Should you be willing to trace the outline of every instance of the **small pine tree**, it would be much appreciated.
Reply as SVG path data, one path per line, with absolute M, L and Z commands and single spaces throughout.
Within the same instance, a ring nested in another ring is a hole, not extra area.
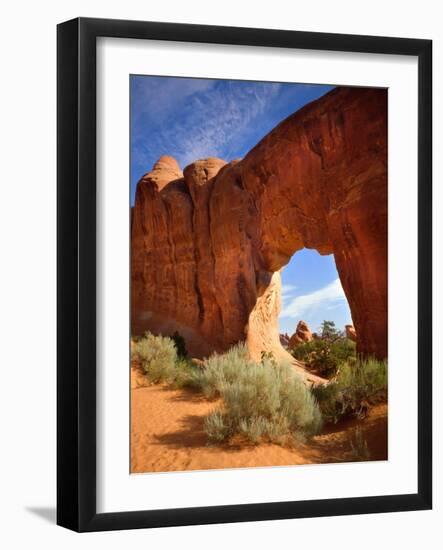
M 335 323 L 332 321 L 323 320 L 321 327 L 321 338 L 329 340 L 334 340 L 341 337 L 342 336 L 340 331 L 336 328 Z

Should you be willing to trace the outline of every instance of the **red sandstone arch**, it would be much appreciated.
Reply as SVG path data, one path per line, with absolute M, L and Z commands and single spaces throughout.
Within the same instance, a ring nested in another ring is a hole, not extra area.
M 193 354 L 201 356 L 216 350 L 221 351 L 241 340 L 246 340 L 253 356 L 266 349 L 284 353 L 278 341 L 277 319 L 280 305 L 279 271 L 296 251 L 304 247 L 316 249 L 322 254 L 333 253 L 342 285 L 348 300 L 358 337 L 359 353 L 383 358 L 387 357 L 387 91 L 379 89 L 337 88 L 284 120 L 240 161 L 228 164 L 218 159 L 200 160 L 187 167 L 182 174 L 175 160 L 170 157 L 162 157 L 151 172 L 145 175 L 138 184 L 132 222 L 132 327 L 135 334 L 147 329 L 168 334 L 177 329 L 183 333 Z

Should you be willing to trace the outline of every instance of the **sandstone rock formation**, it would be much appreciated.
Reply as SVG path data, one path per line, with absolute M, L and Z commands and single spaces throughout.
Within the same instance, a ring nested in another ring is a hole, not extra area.
M 306 322 L 302 320 L 300 320 L 296 327 L 296 331 L 291 337 L 289 341 L 289 347 L 291 348 L 296 346 L 300 344 L 309 342 L 313 340 L 313 336 Z
M 356 331 L 353 325 L 345 325 L 345 329 L 346 337 L 355 342 L 357 341 L 357 338 Z
M 236 342 L 246 340 L 254 356 L 265 349 L 286 353 L 280 345 L 277 320 L 280 303 L 279 271 L 297 251 L 305 247 L 315 249 L 322 254 L 334 254 L 341 282 L 349 303 L 358 336 L 358 352 L 384 358 L 387 354 L 387 91 L 381 89 L 338 88 L 287 118 L 257 144 L 242 160 L 229 163 L 213 158 L 196 161 L 182 172 L 172 157 L 162 157 L 138 184 L 132 220 L 132 330 L 137 335 L 146 329 L 171 335 L 177 329 L 185 338 L 189 353 L 198 358 L 215 351 L 223 351 Z
M 288 334 L 287 333 L 281 334 L 283 333 L 280 333 L 279 338 L 280 338 L 280 342 L 283 347 L 288 347 L 290 338 Z

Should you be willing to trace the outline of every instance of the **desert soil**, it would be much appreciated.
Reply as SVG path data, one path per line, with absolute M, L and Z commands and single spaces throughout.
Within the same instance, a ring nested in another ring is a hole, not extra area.
M 197 393 L 186 390 L 172 390 L 160 385 L 131 388 L 131 473 L 258 467 L 354 461 L 351 445 L 356 426 L 360 425 L 369 448 L 371 460 L 387 460 L 387 404 L 381 404 L 371 409 L 368 417 L 363 420 L 349 420 L 326 428 L 323 433 L 294 448 L 287 448 L 273 444 L 248 445 L 228 444 L 208 445 L 207 437 L 204 431 L 204 417 L 217 406 L 217 402 L 209 402 Z

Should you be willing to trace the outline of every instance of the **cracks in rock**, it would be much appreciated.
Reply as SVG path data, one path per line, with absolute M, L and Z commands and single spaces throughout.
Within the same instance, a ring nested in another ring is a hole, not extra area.
M 208 227 L 210 243 L 209 247 L 211 255 L 213 270 L 212 268 L 213 278 L 213 282 L 215 286 L 216 268 L 216 257 L 214 251 L 214 238 L 212 224 L 212 217 L 211 212 L 212 198 L 214 193 L 217 176 L 212 179 L 212 185 L 208 191 L 208 199 L 206 204 L 208 220 Z M 214 300 L 216 304 L 217 308 L 218 317 L 221 329 L 222 329 L 223 333 L 225 329 L 222 309 L 218 300 L 217 293 L 215 290 L 214 295 Z
M 174 279 L 174 283 L 173 287 L 174 291 L 174 303 L 176 306 L 178 299 L 178 290 L 176 268 L 177 264 L 176 249 L 173 237 L 172 236 L 172 209 L 170 203 L 163 197 L 160 198 L 165 206 L 166 215 L 167 235 L 167 240 L 171 253 L 170 252 L 171 264 L 171 271 L 173 275 Z
M 190 193 L 192 208 L 191 222 L 192 226 L 192 235 L 193 251 L 193 255 L 195 266 L 194 279 L 193 284 L 195 292 L 197 296 L 198 316 L 201 325 L 204 321 L 205 315 L 204 303 L 201 290 L 199 284 L 199 271 L 198 267 L 200 259 L 200 253 L 199 253 L 195 236 L 196 236 L 195 227 L 196 205 L 193 198 L 192 194 Z

